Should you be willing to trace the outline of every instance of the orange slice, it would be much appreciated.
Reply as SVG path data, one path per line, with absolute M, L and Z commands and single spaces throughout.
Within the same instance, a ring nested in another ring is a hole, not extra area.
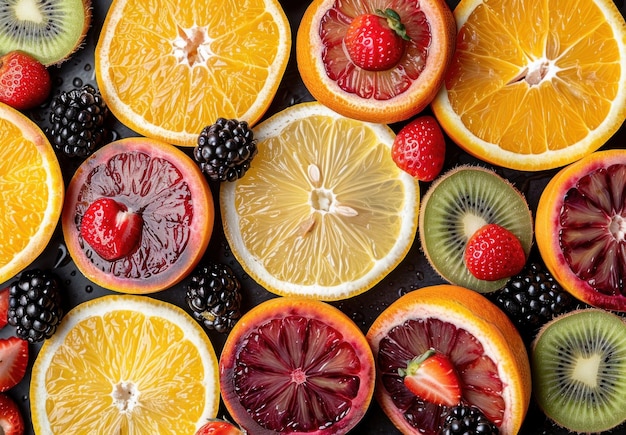
M 231 183 L 222 184 L 220 192 L 221 213 L 226 237 L 235 256 L 250 276 L 270 291 L 281 295 L 304 296 L 326 300 L 344 299 L 364 292 L 378 282 L 399 264 L 410 248 L 416 235 L 419 204 L 419 186 L 417 180 L 397 167 L 391 157 L 391 148 L 395 136 L 390 128 L 381 124 L 371 124 L 344 117 L 315 101 L 290 107 L 259 124 L 255 130 L 255 136 L 258 140 L 258 153 L 245 176 Z
M 64 197 L 64 184 L 60 167 L 54 151 L 40 128 L 24 115 L 4 104 L 0 104 L 0 187 L 0 201 L 1 205 L 0 222 L 0 283 L 7 281 L 29 265 L 42 253 L 52 237 L 60 216 Z
M 458 31 L 456 51 L 442 88 L 432 105 L 434 113 L 449 136 L 468 152 L 490 163 L 518 170 L 533 171 L 549 169 L 566 165 L 598 149 L 620 128 L 626 117 L 626 22 L 612 0 L 581 0 L 538 2 L 530 6 L 525 2 L 509 0 L 484 1 L 478 0 L 462 0 L 454 10 Z
M 455 24 L 453 16 L 445 1 L 439 0 L 422 0 L 418 2 L 410 2 L 394 0 L 386 2 L 367 2 L 352 0 L 314 0 L 305 12 L 297 32 L 296 53 L 299 72 L 306 87 L 317 100 L 345 116 L 370 122 L 389 123 L 403 121 L 420 112 L 432 101 L 441 86 L 454 50 Z M 389 69 L 374 71 L 363 70 L 351 60 L 344 46 L 344 37 L 351 22 L 360 15 L 386 9 L 393 9 L 400 17 L 410 39 L 406 44 L 404 54 L 398 63 Z
M 142 135 L 159 139 L 176 145 L 193 146 L 203 127 L 212 124 L 219 116 L 244 120 L 252 125 L 258 121 L 271 103 L 287 65 L 291 43 L 290 27 L 284 11 L 276 0 L 252 0 L 244 2 L 224 2 L 220 0 L 171 2 L 167 0 L 148 0 L 144 1 L 114 0 L 107 15 L 96 47 L 95 58 L 96 79 L 103 97 L 113 114 L 128 127 Z
M 375 395 L 382 408 L 396 426 L 404 433 L 419 433 L 433 435 L 441 433 L 441 425 L 448 408 L 444 405 L 426 402 L 415 395 L 405 386 L 397 368 L 405 368 L 408 361 L 432 348 L 448 357 L 454 366 L 462 385 L 462 403 L 477 406 L 499 429 L 499 434 L 514 435 L 518 433 L 528 409 L 531 396 L 531 374 L 528 353 L 520 335 L 505 313 L 478 292 L 458 286 L 444 284 L 431 286 L 410 292 L 394 302 L 375 319 L 366 335 L 377 363 L 377 383 Z
M 110 295 L 85 302 L 68 312 L 54 336 L 44 343 L 33 366 L 30 390 L 32 421 L 36 433 L 75 434 L 113 433 L 142 434 L 193 434 L 207 419 L 216 417 L 219 403 L 218 361 L 213 346 L 203 330 L 185 311 L 171 304 L 140 296 Z

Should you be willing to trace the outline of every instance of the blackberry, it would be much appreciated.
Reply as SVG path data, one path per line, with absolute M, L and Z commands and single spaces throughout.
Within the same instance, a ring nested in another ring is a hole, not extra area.
M 23 272 L 9 287 L 9 300 L 8 323 L 16 327 L 16 332 L 19 337 L 32 343 L 39 342 L 51 337 L 55 332 L 64 314 L 61 304 L 61 290 L 60 279 L 50 271 L 38 269 L 32 269 Z
M 570 294 L 561 287 L 541 263 L 531 262 L 517 275 L 511 278 L 505 286 L 491 295 L 492 300 L 514 321 L 522 334 L 534 334 L 544 324 L 556 316 L 570 311 L 576 307 L 577 302 Z
M 84 158 L 90 155 L 97 149 L 104 144 L 107 133 L 103 123 L 110 112 L 99 92 L 91 85 L 86 85 L 81 88 L 61 93 L 52 100 L 50 119 L 51 125 L 50 136 L 51 142 L 55 148 L 70 157 L 79 157 Z
M 193 317 L 209 329 L 222 333 L 226 333 L 230 331 L 241 316 L 240 308 L 241 302 L 240 283 L 230 267 L 216 263 L 209 263 L 198 266 L 192 275 L 186 291 L 186 301 L 192 312 Z
M 442 429 L 440 433 L 443 435 L 467 434 L 484 435 L 495 435 L 499 434 L 499 430 L 495 424 L 488 419 L 478 407 L 464 404 L 461 404 L 451 408 L 445 417 Z
M 257 141 L 254 137 L 253 132 L 245 121 L 239 121 L 232 119 L 219 118 L 215 123 L 203 129 L 197 140 L 197 144 L 194 150 L 194 157 L 204 174 L 212 181 L 234 181 L 243 176 L 250 167 L 250 163 L 257 153 Z

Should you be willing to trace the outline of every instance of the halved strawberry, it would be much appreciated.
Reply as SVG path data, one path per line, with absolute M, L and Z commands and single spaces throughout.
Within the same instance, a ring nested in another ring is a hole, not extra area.
M 24 434 L 24 421 L 20 411 L 15 401 L 5 394 L 0 394 L 0 432 L 4 435 L 20 435 Z
M 111 198 L 102 197 L 96 200 L 87 209 L 81 221 L 80 233 L 82 237 L 94 250 L 99 256 L 108 261 L 114 261 L 127 256 L 135 250 L 141 239 L 143 220 L 140 213 L 128 210 L 127 206 Z
M 399 374 L 403 377 L 405 386 L 414 394 L 424 400 L 431 403 L 443 405 L 451 407 L 456 405 L 460 402 L 461 394 L 461 386 L 459 377 L 453 364 L 447 356 L 431 348 L 421 355 L 414 358 L 408 362 L 406 369 L 399 369 Z
M 5 339 L 0 339 L 0 392 L 3 392 L 18 384 L 24 377 L 27 368 L 29 351 L 28 346 L 28 342 L 17 337 L 13 336 Z
M 2 329 L 8 322 L 9 296 L 9 287 L 0 290 L 0 329 Z

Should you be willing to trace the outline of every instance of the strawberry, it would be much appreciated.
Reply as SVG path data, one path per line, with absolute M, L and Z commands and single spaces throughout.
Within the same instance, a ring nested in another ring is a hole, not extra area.
M 363 69 L 373 71 L 387 70 L 395 66 L 405 53 L 405 41 L 409 40 L 405 27 L 401 22 L 399 15 L 391 9 L 386 9 L 385 11 L 377 10 L 375 14 L 369 13 L 356 16 L 349 26 L 344 39 L 344 43 L 350 57 L 354 64 Z
M 461 397 L 461 387 L 460 380 L 453 364 L 447 356 L 432 348 L 420 355 L 414 358 L 408 362 L 406 369 L 399 369 L 398 372 L 403 378 L 405 386 L 414 394 L 423 400 L 435 404 L 444 405 L 449 407 L 457 405 L 460 401 Z
M 245 431 L 241 430 L 239 427 L 227 421 L 222 420 L 218 419 L 211 419 L 198 430 L 194 435 L 245 435 Z
M 81 221 L 80 235 L 93 248 L 95 252 L 107 261 L 114 261 L 127 256 L 134 251 L 140 242 L 143 224 L 143 220 L 140 213 L 129 211 L 127 206 L 110 198 L 103 197 L 93 202 L 87 209 Z
M 0 58 L 0 101 L 18 110 L 25 110 L 33 108 L 43 103 L 48 97 L 51 91 L 51 78 L 47 68 L 36 59 L 25 52 L 19 51 L 11 51 Z
M 513 276 L 519 273 L 526 263 L 526 254 L 518 238 L 507 229 L 497 224 L 487 224 L 477 230 L 470 238 L 466 246 L 464 256 L 466 267 L 478 279 L 493 281 Z
M 7 288 L 0 290 L 0 329 L 7 325 L 8 321 L 9 297 L 9 288 Z
M 403 127 L 397 134 L 392 147 L 392 158 L 398 167 L 421 181 L 432 181 L 442 170 L 444 163 L 446 145 L 443 133 L 436 119 L 428 114 L 415 119 Z
M 7 435 L 20 435 L 24 434 L 25 427 L 24 426 L 24 421 L 20 411 L 15 401 L 5 394 L 0 394 L 0 433 Z
M 17 385 L 23 378 L 26 372 L 28 361 L 29 351 L 28 346 L 28 342 L 19 338 L 14 336 L 0 340 L 0 392 L 3 392 Z

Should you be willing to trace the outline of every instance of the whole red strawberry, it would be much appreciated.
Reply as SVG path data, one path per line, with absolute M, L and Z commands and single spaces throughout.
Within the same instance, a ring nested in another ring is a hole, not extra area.
M 398 14 L 393 9 L 386 9 L 385 11 L 377 10 L 375 14 L 371 13 L 360 15 L 354 18 L 349 27 L 344 38 L 344 43 L 351 60 L 358 66 L 366 70 L 375 71 L 387 70 L 395 66 L 405 53 L 405 43 L 409 38 Z
M 0 290 L 0 329 L 7 325 L 8 321 L 9 299 L 9 287 Z
M 93 202 L 88 208 L 82 218 L 80 232 L 83 239 L 93 248 L 96 253 L 106 260 L 113 261 L 127 256 L 134 251 L 140 242 L 143 223 L 143 219 L 140 213 L 128 210 L 127 206 L 110 198 L 103 197 Z
M 424 115 L 415 119 L 403 127 L 396 136 L 392 148 L 392 158 L 398 167 L 421 181 L 432 181 L 442 170 L 445 158 L 445 139 L 440 126 L 435 117 Z
M 227 421 L 218 419 L 211 419 L 198 430 L 195 435 L 243 435 L 246 433 L 235 425 Z
M 51 77 L 46 67 L 33 57 L 22 51 L 11 51 L 0 58 L 0 101 L 18 110 L 27 110 L 35 107 L 43 103 L 47 98 L 51 91 Z
M 5 394 L 0 394 L 0 433 L 7 435 L 23 435 L 25 430 L 23 418 L 16 402 L 7 395 Z
M 479 279 L 493 281 L 513 276 L 520 272 L 526 263 L 526 254 L 518 238 L 506 228 L 496 224 L 487 224 L 476 231 L 470 238 L 466 246 L 464 259 L 466 266 L 472 275 Z
M 399 370 L 399 374 L 403 377 L 404 384 L 411 392 L 425 401 L 450 407 L 459 404 L 461 397 L 461 386 L 459 377 L 453 364 L 447 356 L 431 348 L 421 355 L 408 362 L 406 369 Z

